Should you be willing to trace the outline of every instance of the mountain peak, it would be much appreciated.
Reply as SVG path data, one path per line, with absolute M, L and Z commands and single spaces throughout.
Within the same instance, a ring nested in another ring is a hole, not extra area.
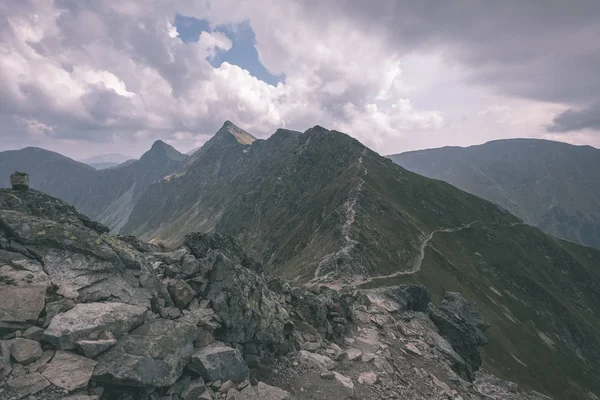
M 231 121 L 227 120 L 215 135 L 215 137 L 233 137 L 237 142 L 241 144 L 248 145 L 255 141 L 256 139 L 254 136 L 235 125 Z
M 150 157 L 165 156 L 169 158 L 174 160 L 181 161 L 187 157 L 178 151 L 173 147 L 161 140 L 156 140 L 148 151 L 144 153 L 140 159 L 146 159 Z

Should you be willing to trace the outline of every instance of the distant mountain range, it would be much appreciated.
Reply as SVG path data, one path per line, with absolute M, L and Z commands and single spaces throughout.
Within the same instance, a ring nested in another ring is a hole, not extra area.
M 482 145 L 467 147 L 448 147 L 403 153 L 389 156 L 394 162 L 416 173 L 445 181 L 461 189 L 496 203 L 525 221 L 555 236 L 589 246 L 600 248 L 600 150 L 589 146 L 575 146 L 565 143 L 531 139 L 510 139 L 489 142 Z
M 16 170 L 29 173 L 31 186 L 68 202 L 90 217 L 107 225 L 116 233 L 125 224 L 134 205 L 151 183 L 177 170 L 187 157 L 162 141 L 158 141 L 138 160 L 130 160 L 112 168 L 99 170 L 56 153 L 38 148 L 30 147 L 19 150 L 0 152 L 0 187 L 9 187 L 9 175 Z
M 125 162 L 133 158 L 117 153 L 110 153 L 108 154 L 103 154 L 94 156 L 80 160 L 80 162 L 87 164 L 97 169 L 104 169 L 116 166 Z
M 39 148 L 0 153 L 0 173 L 5 180 L 16 168 L 30 173 L 33 186 L 68 201 L 87 214 L 127 234 L 132 234 L 173 247 L 181 243 L 186 233 L 195 231 L 224 233 L 234 236 L 249 255 L 263 263 L 266 273 L 292 279 L 297 285 L 327 285 L 332 288 L 374 288 L 405 283 L 422 283 L 431 289 L 434 301 L 439 303 L 447 290 L 459 292 L 476 305 L 489 324 L 490 345 L 484 352 L 484 367 L 490 372 L 560 399 L 588 399 L 588 393 L 600 393 L 600 268 L 600 251 L 558 239 L 528 225 L 502 207 L 443 182 L 413 173 L 376 153 L 348 135 L 316 126 L 303 133 L 281 129 L 265 140 L 258 139 L 228 121 L 205 145 L 189 157 L 159 141 L 138 161 L 101 171 Z M 573 179 L 584 176 L 584 172 L 564 174 L 553 173 L 557 193 L 570 190 Z M 547 152 L 555 160 L 569 157 Z

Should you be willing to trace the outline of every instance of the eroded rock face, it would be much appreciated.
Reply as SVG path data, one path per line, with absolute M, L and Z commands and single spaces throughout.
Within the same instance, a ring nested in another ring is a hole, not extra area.
M 464 366 L 457 366 L 457 373 L 467 380 L 472 381 L 474 378 L 474 373 L 481 365 L 481 359 L 478 348 L 488 344 L 488 340 L 485 335 L 485 331 L 488 326 L 483 317 L 478 313 L 473 305 L 465 300 L 459 293 L 451 292 L 447 292 L 439 308 L 432 305 L 429 312 L 431 320 L 433 321 L 439 330 L 441 335 L 448 340 L 458 355 L 466 362 Z
M 75 349 L 79 340 L 97 340 L 105 332 L 110 332 L 116 339 L 142 323 L 147 312 L 146 308 L 122 303 L 85 303 L 77 305 L 72 309 L 53 318 L 49 326 L 43 334 L 43 339 L 54 345 L 57 349 Z
M 388 288 L 386 288 L 384 292 L 386 296 L 398 303 L 398 304 L 402 310 L 422 311 L 426 311 L 431 301 L 431 296 L 428 289 L 422 285 L 405 284 Z
M 229 237 L 221 235 L 191 234 L 186 237 L 185 243 L 196 257 L 201 257 L 202 262 L 211 266 L 208 276 L 209 280 L 206 298 L 211 300 L 211 306 L 222 320 L 223 327 L 214 334 L 223 341 L 243 343 L 254 342 L 265 344 L 282 344 L 286 339 L 286 332 L 291 330 L 291 321 L 286 310 L 270 291 L 263 277 L 241 265 L 247 258 L 235 240 Z

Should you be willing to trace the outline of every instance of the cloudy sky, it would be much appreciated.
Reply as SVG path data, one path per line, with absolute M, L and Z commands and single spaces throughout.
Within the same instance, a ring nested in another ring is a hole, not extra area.
M 108 152 L 137 156 L 160 138 L 184 152 L 200 145 L 228 119 L 259 137 L 267 137 L 279 127 L 302 130 L 317 124 L 348 133 L 382 154 L 446 145 L 471 145 L 498 138 L 537 137 L 600 147 L 600 0 L 415 1 L 219 0 L 166 1 L 80 0 L 3 0 L 0 5 L 0 150 L 37 146 L 58 151 L 77 159 Z

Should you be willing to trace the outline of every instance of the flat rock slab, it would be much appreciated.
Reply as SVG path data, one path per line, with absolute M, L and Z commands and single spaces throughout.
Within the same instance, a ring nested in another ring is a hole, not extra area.
M 75 349 L 78 340 L 96 340 L 105 332 L 110 332 L 116 339 L 142 323 L 147 310 L 142 307 L 121 303 L 85 303 L 79 304 L 68 311 L 54 317 L 43 335 L 43 340 L 47 341 L 59 349 Z
M 116 345 L 98 357 L 98 364 L 94 372 L 95 381 L 125 383 L 129 385 L 142 386 L 164 387 L 173 385 L 182 374 L 194 350 L 193 344 L 197 337 L 197 329 L 196 325 L 169 320 L 160 319 L 147 322 L 119 340 Z
M 55 386 L 71 391 L 86 387 L 92 376 L 96 362 L 82 356 L 68 352 L 58 350 L 52 360 L 43 371 L 42 375 Z
M 220 380 L 224 382 L 230 380 L 237 384 L 247 379 L 249 375 L 249 370 L 241 355 L 240 351 L 225 345 L 219 342 L 216 342 L 206 347 L 199 350 L 192 355 L 191 362 L 189 368 L 198 373 L 207 381 L 215 381 Z
M 38 359 L 42 354 L 42 349 L 40 343 L 34 340 L 27 339 L 21 338 L 17 338 L 12 341 L 11 350 L 11 354 L 14 359 L 19 363 L 23 365 L 27 365 L 32 363 Z
M 8 383 L 8 387 L 14 394 L 18 399 L 34 394 L 50 386 L 50 382 L 39 373 L 29 373 L 31 374 L 24 375 L 14 379 Z
M 235 400 L 286 400 L 290 398 L 290 394 L 286 391 L 282 389 L 260 382 L 255 386 L 251 386 L 249 385 L 242 390 L 236 394 Z
M 334 372 L 335 376 L 335 379 L 339 387 L 341 388 L 344 395 L 349 398 L 353 398 L 356 394 L 354 386 L 352 379 L 336 372 Z
M 300 350 L 300 361 L 304 363 L 320 369 L 332 370 L 339 364 L 330 358 L 326 356 L 314 353 L 309 352 L 305 350 Z
M 46 287 L 42 286 L 18 287 L 4 285 L 0 285 L 0 331 L 2 328 L 15 329 L 25 329 L 33 325 L 37 320 L 41 312 L 44 308 L 45 302 Z

